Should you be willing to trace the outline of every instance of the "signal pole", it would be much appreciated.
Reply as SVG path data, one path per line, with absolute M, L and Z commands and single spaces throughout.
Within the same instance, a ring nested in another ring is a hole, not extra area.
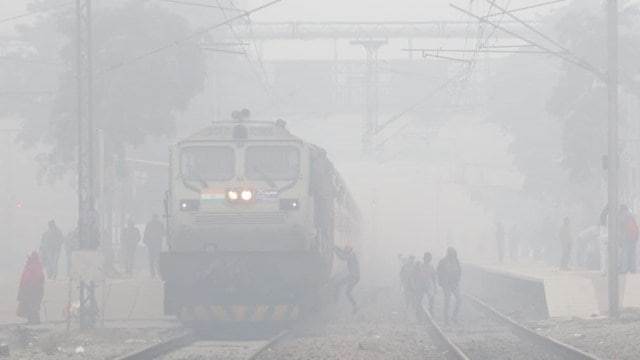
M 617 318 L 619 314 L 619 287 L 618 246 L 619 241 L 618 234 L 618 172 L 619 168 L 618 143 L 618 27 L 617 0 L 608 0 L 607 15 L 608 59 L 608 74 L 607 78 L 608 92 L 608 205 L 608 257 L 609 263 L 608 270 L 609 318 Z

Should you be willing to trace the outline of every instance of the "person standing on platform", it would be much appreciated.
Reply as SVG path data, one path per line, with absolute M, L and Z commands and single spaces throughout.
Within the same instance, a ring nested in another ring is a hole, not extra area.
M 499 221 L 496 225 L 496 242 L 498 254 L 498 259 L 501 264 L 503 262 L 505 246 L 505 231 L 503 225 Z
M 638 226 L 633 216 L 626 205 L 621 205 L 619 208 L 619 227 L 620 251 L 621 256 L 620 259 L 620 273 L 637 273 L 637 256 L 636 254 L 639 231 Z
M 123 254 L 124 266 L 126 274 L 130 275 L 132 274 L 135 262 L 135 257 L 136 251 L 138 244 L 141 239 L 140 231 L 137 229 L 133 220 L 129 219 L 127 222 L 127 226 L 122 230 L 121 237 L 121 242 Z
M 509 243 L 510 257 L 512 261 L 516 262 L 519 255 L 520 247 L 520 236 L 517 225 L 514 224 L 509 232 Z
M 57 226 L 54 220 L 49 221 L 47 231 L 43 233 L 41 241 L 40 254 L 49 279 L 54 279 L 57 277 L 59 256 L 60 256 L 61 249 L 63 242 L 63 235 L 61 230 Z
M 453 322 L 457 322 L 457 316 L 459 311 L 461 299 L 460 298 L 460 290 L 459 286 L 461 277 L 461 267 L 458 259 L 456 250 L 452 247 L 448 247 L 446 256 L 438 263 L 437 272 L 438 282 L 443 291 L 444 299 L 444 317 L 445 325 L 448 325 L 450 319 L 449 312 L 450 301 L 452 295 L 456 298 L 454 310 L 451 318 Z
M 20 279 L 19 290 L 17 298 L 18 304 L 16 311 L 16 316 L 26 318 L 29 324 L 36 324 L 40 323 L 39 313 L 44 293 L 44 283 L 45 279 L 42 265 L 39 258 L 38 253 L 34 251 L 28 258 Z
M 569 261 L 570 261 L 573 238 L 570 219 L 569 217 L 565 217 L 559 233 L 559 238 L 561 245 L 562 250 L 561 263 L 560 270 L 568 270 Z
M 72 267 L 72 253 L 79 248 L 78 237 L 78 229 L 76 228 L 70 232 L 65 236 L 64 241 L 63 247 L 65 251 L 66 269 L 66 273 L 68 277 L 71 277 Z
M 159 219 L 159 214 L 154 214 L 151 221 L 145 226 L 143 241 L 148 249 L 150 272 L 151 276 L 155 278 L 158 267 L 158 258 L 162 248 L 162 241 L 166 234 L 165 228 L 163 224 Z

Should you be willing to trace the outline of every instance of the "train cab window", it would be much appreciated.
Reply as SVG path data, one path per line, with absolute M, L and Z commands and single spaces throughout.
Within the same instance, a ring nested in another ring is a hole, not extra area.
M 246 149 L 245 166 L 245 176 L 251 180 L 265 180 L 269 181 L 276 180 L 294 180 L 299 176 L 300 162 L 300 154 L 298 148 L 291 146 L 251 146 Z
M 235 174 L 235 156 L 234 151 L 231 147 L 217 146 L 195 146 L 182 149 L 181 154 L 181 174 L 184 179 L 189 180 L 201 180 L 220 181 L 229 180 L 233 178 Z

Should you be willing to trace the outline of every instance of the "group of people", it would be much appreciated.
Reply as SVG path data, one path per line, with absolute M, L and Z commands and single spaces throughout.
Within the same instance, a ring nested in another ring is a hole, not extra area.
M 129 275 L 131 275 L 135 266 L 135 261 L 137 248 L 141 239 L 148 249 L 149 267 L 149 271 L 152 277 L 156 276 L 158 268 L 158 261 L 159 255 L 162 249 L 162 244 L 163 240 L 166 236 L 166 230 L 158 215 L 154 214 L 151 220 L 146 225 L 142 236 L 132 219 L 128 220 L 126 226 L 122 231 L 120 240 L 121 244 L 124 272 Z
M 576 234 L 574 232 L 574 226 L 570 217 L 564 217 L 561 224 L 554 233 L 552 222 L 547 218 L 539 230 L 531 232 L 532 242 L 541 245 L 533 248 L 533 260 L 545 259 L 549 263 L 559 265 L 559 269 L 564 271 L 569 269 L 570 265 L 590 269 L 596 269 L 600 268 L 603 273 L 607 273 L 608 253 L 608 209 L 604 209 L 600 217 L 600 223 L 586 228 Z M 618 209 L 617 229 L 618 247 L 621 273 L 637 273 L 637 244 L 640 232 L 635 218 L 628 207 L 623 204 Z M 514 241 L 512 234 L 507 234 L 503 225 L 498 221 L 495 233 L 498 261 L 503 262 L 506 243 L 510 244 L 513 261 L 517 258 L 517 233 Z
M 16 311 L 17 316 L 25 318 L 31 324 L 39 322 L 39 314 L 44 292 L 45 273 L 50 280 L 58 277 L 58 264 L 63 245 L 66 251 L 67 265 L 67 274 L 71 272 L 71 252 L 77 248 L 77 231 L 75 230 L 65 237 L 55 221 L 50 220 L 46 231 L 42 235 L 39 252 L 34 251 L 28 256 L 26 265 L 21 275 L 17 299 L 18 303 Z M 166 235 L 165 228 L 158 215 L 154 214 L 151 221 L 146 225 L 143 238 L 131 219 L 121 233 L 121 241 L 125 274 L 131 274 L 134 266 L 136 249 L 141 239 L 147 247 L 149 254 L 149 270 L 152 277 L 156 276 L 158 265 L 158 258 L 162 248 L 162 241 Z
M 460 290 L 461 268 L 457 253 L 453 247 L 449 247 L 444 258 L 440 260 L 436 268 L 432 263 L 432 254 L 428 252 L 424 254 L 421 261 L 412 256 L 402 259 L 402 266 L 400 272 L 401 284 L 407 308 L 415 312 L 417 321 L 424 324 L 426 320 L 426 313 L 423 304 L 426 295 L 429 315 L 433 317 L 435 300 L 439 286 L 442 290 L 443 296 L 443 318 L 446 326 L 451 321 L 456 321 L 460 306 Z M 455 304 L 453 312 L 450 311 L 451 296 L 455 297 Z
M 125 227 L 122 229 L 120 239 L 123 266 L 125 274 L 132 274 L 134 268 L 137 248 L 141 240 L 146 246 L 148 250 L 149 264 L 149 270 L 152 277 L 157 275 L 159 253 L 161 252 L 163 240 L 166 236 L 165 226 L 160 219 L 158 214 L 154 214 L 149 222 L 145 226 L 143 236 L 140 232 L 132 219 L 128 220 Z M 63 233 L 57 225 L 55 220 L 51 220 L 48 225 L 48 229 L 42 235 L 39 253 L 40 259 L 48 278 L 53 279 L 57 278 L 59 265 L 58 265 L 63 246 L 65 251 L 67 275 L 71 273 L 71 253 L 79 248 L 78 243 L 77 228 L 64 237 Z

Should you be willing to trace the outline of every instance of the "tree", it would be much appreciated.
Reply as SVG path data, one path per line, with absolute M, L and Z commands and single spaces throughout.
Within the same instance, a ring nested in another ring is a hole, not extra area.
M 596 194 L 601 193 L 602 179 L 605 174 L 602 168 L 602 156 L 607 153 L 607 105 L 607 90 L 604 78 L 571 64 L 564 62 L 562 75 L 555 86 L 548 103 L 548 111 L 556 117 L 563 125 L 563 163 L 569 171 L 572 182 L 580 185 L 585 190 L 579 195 L 586 199 L 600 200 Z M 558 20 L 557 31 L 561 40 L 569 50 L 587 61 L 606 74 L 607 62 L 606 23 L 606 13 L 600 2 L 574 1 Z M 620 10 L 620 41 L 619 74 L 621 89 L 620 113 L 621 133 L 623 137 L 630 121 L 637 121 L 629 117 L 624 99 L 626 95 L 640 96 L 637 78 L 640 73 L 640 38 L 636 25 L 640 19 L 640 12 L 638 6 L 633 4 L 624 4 Z M 594 200 L 595 212 L 604 205 Z
M 607 95 L 606 86 L 601 77 L 574 64 L 549 57 L 534 58 L 530 55 L 517 55 L 501 64 L 493 85 L 494 96 L 490 106 L 490 119 L 499 123 L 514 138 L 510 147 L 516 167 L 526 176 L 524 191 L 530 195 L 558 201 L 566 205 L 581 204 L 589 214 L 598 212 L 602 206 L 601 185 L 604 174 L 601 164 L 602 155 L 607 153 Z M 599 69 L 606 70 L 606 32 L 605 11 L 600 2 L 583 0 L 571 2 L 564 10 L 547 18 L 556 26 L 545 31 L 558 39 L 571 52 Z M 635 79 L 640 69 L 640 36 L 634 27 L 640 14 L 635 4 L 622 7 L 620 18 L 621 30 L 620 78 L 623 92 L 638 95 L 640 87 Z M 622 134 L 625 127 L 625 111 L 621 111 Z
M 171 135 L 174 130 L 175 113 L 186 110 L 192 97 L 201 91 L 206 77 L 206 65 L 203 53 L 196 43 L 177 43 L 169 49 L 135 60 L 140 55 L 183 38 L 193 32 L 186 21 L 158 6 L 137 1 L 129 1 L 120 6 L 101 9 L 95 12 L 93 17 L 94 95 L 94 128 L 104 130 L 106 154 L 122 154 L 126 146 L 137 146 L 143 143 L 146 136 Z M 52 43 L 59 43 L 58 39 L 65 39 L 58 56 L 63 68 L 57 72 L 57 82 L 50 79 L 55 72 L 44 70 L 42 79 L 25 66 L 12 69 L 12 73 L 0 75 L 0 79 L 9 79 L 11 84 L 25 83 L 47 89 L 55 83 L 54 95 L 42 99 L 38 107 L 30 107 L 29 102 L 37 101 L 38 97 L 30 97 L 26 105 L 13 101 L 6 107 L 8 111 L 23 118 L 24 127 L 20 138 L 27 147 L 43 142 L 50 146 L 40 157 L 43 171 L 53 180 L 69 170 L 77 157 L 77 128 L 75 74 L 75 25 L 74 12 L 67 9 L 39 18 L 34 25 L 19 28 L 20 35 L 29 43 L 37 57 L 52 56 Z M 57 34 L 51 32 L 52 28 L 57 29 Z
M 499 69 L 493 80 L 491 88 L 492 94 L 490 102 L 488 119 L 497 123 L 513 138 L 509 147 L 515 166 L 525 177 L 523 190 L 527 195 L 543 200 L 557 199 L 566 188 L 566 173 L 559 160 L 562 156 L 562 149 L 561 145 L 562 129 L 556 119 L 546 112 L 546 105 L 549 94 L 559 73 L 559 62 L 545 57 L 518 54 L 501 61 Z

